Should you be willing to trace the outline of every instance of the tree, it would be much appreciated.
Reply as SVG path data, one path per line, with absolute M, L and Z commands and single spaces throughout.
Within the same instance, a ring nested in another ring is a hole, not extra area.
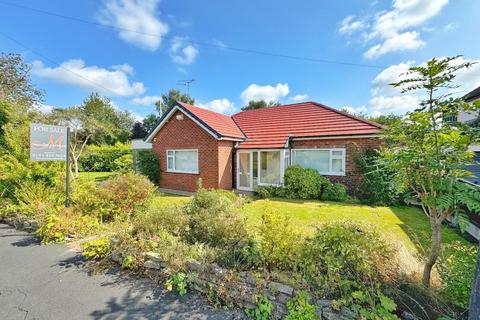
M 267 102 L 264 100 L 257 100 L 259 101 L 250 100 L 247 105 L 241 108 L 242 111 L 260 109 L 270 107 L 274 107 L 282 105 L 278 102 L 273 101 Z
M 148 133 L 155 128 L 159 120 L 159 117 L 154 114 L 149 114 L 144 118 L 142 122 L 143 126 L 147 133 Z
M 161 100 L 157 101 L 155 104 L 158 112 L 160 116 L 161 116 L 171 108 L 172 108 L 177 101 L 186 103 L 192 105 L 195 103 L 195 99 L 190 96 L 189 94 L 183 93 L 182 93 L 178 90 L 174 89 L 170 89 L 168 92 L 161 95 Z
M 370 116 L 364 117 L 368 120 L 388 127 L 393 125 L 401 120 L 403 116 L 401 115 L 390 114 L 388 115 L 381 115 L 376 117 Z
M 132 131 L 132 138 L 135 139 L 141 139 L 145 138 L 150 131 L 154 129 L 158 122 L 159 118 L 157 115 L 153 114 L 149 114 L 144 118 L 142 122 L 138 121 L 134 124 Z
M 134 123 L 131 133 L 131 138 L 134 139 L 142 139 L 146 136 L 147 132 L 142 123 L 143 122 L 138 121 Z
M 0 100 L 10 102 L 14 102 L 25 107 L 30 107 L 35 103 L 39 102 L 43 99 L 42 91 L 31 84 L 30 73 L 30 66 L 24 62 L 20 54 L 12 54 L 0 53 Z
M 29 154 L 29 123 L 33 121 L 38 122 L 44 122 L 44 116 L 32 107 L 43 100 L 42 91 L 36 88 L 31 82 L 29 66 L 25 63 L 20 55 L 12 54 L 0 54 L 0 197 L 6 197 L 15 200 L 15 193 L 18 188 L 28 182 L 41 181 L 49 186 L 53 186 L 64 171 L 63 163 L 55 161 L 43 162 L 30 161 Z
M 57 124 L 70 127 L 71 132 L 70 141 L 70 153 L 74 169 L 75 177 L 78 177 L 78 160 L 89 143 L 109 143 L 113 144 L 117 141 L 125 142 L 130 136 L 130 132 L 132 120 L 128 113 L 124 113 L 116 110 L 111 104 L 109 100 L 101 97 L 97 94 L 93 93 L 79 106 L 74 106 L 63 109 L 54 109 L 49 116 L 50 121 Z
M 101 122 L 106 128 L 108 125 L 108 130 L 99 131 L 93 136 L 89 142 L 95 144 L 108 144 L 112 145 L 118 142 L 124 143 L 128 141 L 131 135 L 131 131 L 134 121 L 130 113 L 121 111 L 114 107 L 109 99 L 101 96 L 97 93 L 91 93 L 83 103 L 82 108 L 82 112 L 86 115 L 84 116 L 95 118 L 99 123 Z
M 468 150 L 468 146 L 476 139 L 474 131 L 460 124 L 441 123 L 444 116 L 455 115 L 463 111 L 473 111 L 478 110 L 479 106 L 468 104 L 460 98 L 453 98 L 449 91 L 458 87 L 453 84 L 456 71 L 471 67 L 472 63 L 459 63 L 455 61 L 456 57 L 438 59 L 431 59 L 424 65 L 416 67 L 411 67 L 405 75 L 405 79 L 391 85 L 401 89 L 403 93 L 415 91 L 422 91 L 426 97 L 421 103 L 418 109 L 408 113 L 402 121 L 395 122 L 387 131 L 387 137 L 392 143 L 388 145 L 385 151 L 385 159 L 397 176 L 412 193 L 413 197 L 419 202 L 425 214 L 429 217 L 432 231 L 430 250 L 424 267 L 422 283 L 427 288 L 430 284 L 431 271 L 441 251 L 441 226 L 443 221 L 455 213 L 460 221 L 465 221 L 465 216 L 458 208 L 463 205 L 476 212 L 480 211 L 477 195 L 478 191 L 472 190 L 464 184 L 459 183 L 458 179 L 468 174 L 462 167 L 471 161 L 473 154 Z

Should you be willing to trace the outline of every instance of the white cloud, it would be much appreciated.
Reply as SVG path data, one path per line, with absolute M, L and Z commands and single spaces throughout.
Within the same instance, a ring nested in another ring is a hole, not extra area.
M 283 97 L 287 96 L 289 93 L 289 88 L 287 83 L 283 84 L 279 83 L 275 86 L 268 85 L 264 86 L 260 86 L 256 84 L 251 84 L 242 92 L 240 96 L 242 100 L 246 103 L 252 100 L 264 100 L 268 102 L 273 101 L 279 101 Z
M 174 63 L 182 65 L 188 65 L 193 63 L 198 53 L 198 49 L 194 45 L 189 43 L 187 38 L 179 37 L 175 37 L 172 41 L 170 49 L 170 54 L 172 59 Z
M 384 40 L 384 42 L 380 44 L 377 44 L 371 47 L 364 53 L 364 57 L 368 59 L 373 59 L 378 57 L 387 53 L 394 52 L 414 50 L 419 48 L 425 45 L 425 42 L 419 39 L 419 33 L 415 31 L 406 32 L 399 34 L 395 34 L 388 38 Z
M 296 95 L 289 98 L 289 100 L 297 102 L 300 101 L 304 101 L 308 99 L 309 97 L 309 95 L 307 94 L 298 94 L 300 95 Z
M 349 35 L 355 32 L 366 28 L 367 24 L 363 21 L 359 20 L 355 20 L 355 16 L 351 15 L 343 19 L 340 25 L 339 31 L 340 33 L 345 35 Z
M 41 103 L 38 103 L 34 105 L 33 108 L 41 112 L 42 113 L 47 114 L 54 110 L 52 109 L 58 108 L 58 107 Z
M 153 51 L 159 48 L 161 44 L 163 36 L 168 33 L 169 29 L 168 25 L 160 20 L 157 16 L 159 0 L 106 0 L 103 7 L 97 15 L 97 20 L 102 23 L 119 29 L 118 36 L 123 40 L 127 42 L 138 46 L 143 49 Z
M 140 115 L 134 111 L 130 110 L 128 111 L 134 119 L 134 121 L 138 122 L 142 122 L 143 121 L 145 117 Z
M 366 114 L 368 113 L 366 106 L 354 107 L 349 106 L 345 106 L 339 110 L 344 111 L 348 113 L 353 115 Z
M 122 64 L 120 65 L 113 65 L 111 68 L 115 70 L 121 71 L 127 74 L 132 75 L 134 74 L 134 70 L 133 67 L 128 64 Z
M 74 59 L 63 62 L 59 67 L 50 67 L 46 66 L 40 61 L 34 61 L 32 64 L 32 73 L 36 76 L 54 81 L 60 83 L 79 87 L 91 91 L 96 91 L 109 96 L 129 96 L 142 94 L 145 90 L 143 83 L 139 82 L 131 82 L 128 77 L 128 74 L 124 71 L 113 68 L 108 69 L 95 66 L 86 66 L 84 61 L 80 59 Z
M 206 103 L 198 103 L 197 106 L 206 109 L 224 114 L 230 114 L 234 112 L 235 110 L 234 103 L 228 100 L 229 99 L 222 98 L 224 99 L 216 99 Z
M 378 115 L 382 114 L 386 115 L 391 113 L 398 114 L 403 114 L 418 107 L 421 100 L 426 98 L 419 92 L 401 93 L 401 88 L 394 88 L 389 84 L 398 82 L 409 77 L 406 73 L 409 67 L 415 65 L 415 61 L 406 61 L 389 67 L 380 72 L 372 81 L 371 92 L 371 97 L 366 105 L 358 108 L 350 107 L 351 110 L 359 112 L 359 110 L 372 115 Z M 459 70 L 453 83 L 461 87 L 449 91 L 459 96 L 463 95 L 477 87 L 480 86 L 480 64 L 474 64 L 471 68 Z M 461 57 L 453 61 L 457 64 L 461 64 L 470 61 Z M 425 65 L 425 62 L 420 65 Z
M 448 2 L 448 0 L 393 0 L 392 9 L 378 12 L 373 16 L 355 20 L 353 16 L 346 17 L 342 22 L 339 30 L 342 34 L 355 36 L 359 31 L 363 31 L 362 38 L 370 46 L 364 54 L 367 59 L 373 59 L 388 53 L 402 51 L 408 51 L 418 49 L 426 44 L 420 37 L 420 27 L 432 18 L 439 14 L 442 9 Z
M 451 23 L 447 24 L 444 28 L 444 30 L 451 30 L 455 29 L 455 26 Z
M 149 106 L 151 106 L 161 99 L 161 97 L 159 96 L 145 96 L 141 97 L 137 97 L 131 100 L 131 103 L 138 105 Z

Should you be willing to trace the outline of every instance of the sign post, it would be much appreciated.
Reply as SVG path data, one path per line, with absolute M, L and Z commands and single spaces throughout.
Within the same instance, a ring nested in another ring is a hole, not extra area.
M 35 161 L 66 161 L 66 195 L 65 206 L 69 208 L 70 202 L 69 194 L 70 192 L 70 159 L 69 155 L 70 131 L 69 127 L 31 123 L 30 126 L 30 160 Z

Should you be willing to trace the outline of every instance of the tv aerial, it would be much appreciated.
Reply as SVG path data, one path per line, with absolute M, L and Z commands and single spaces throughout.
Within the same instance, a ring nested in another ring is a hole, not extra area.
M 179 80 L 177 81 L 177 85 L 181 85 L 185 87 L 186 89 L 187 94 L 189 94 L 189 89 L 190 85 L 196 81 L 195 79 L 188 79 L 186 80 Z

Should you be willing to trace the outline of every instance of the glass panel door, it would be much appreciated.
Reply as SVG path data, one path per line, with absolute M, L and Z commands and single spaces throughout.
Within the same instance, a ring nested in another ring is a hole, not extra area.
M 238 173 L 238 180 L 237 184 L 239 189 L 248 190 L 252 190 L 252 152 L 238 152 L 238 163 L 237 167 Z

